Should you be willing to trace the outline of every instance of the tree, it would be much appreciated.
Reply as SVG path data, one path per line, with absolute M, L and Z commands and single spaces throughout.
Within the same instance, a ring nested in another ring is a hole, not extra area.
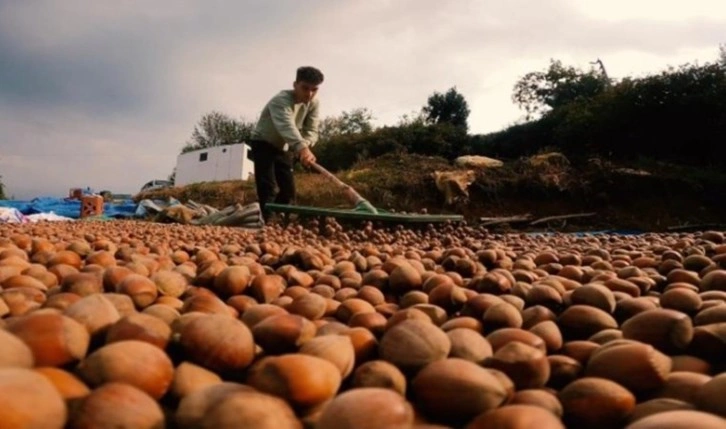
M 167 180 L 168 180 L 173 184 L 175 183 L 176 171 L 176 167 L 174 167 L 171 174 L 168 176 Z
M 721 44 L 719 47 L 719 57 L 718 62 L 722 67 L 726 67 L 726 44 Z
M 255 123 L 242 120 L 237 120 L 217 111 L 205 114 L 194 128 L 191 139 L 187 143 L 182 149 L 182 153 L 193 151 L 199 149 L 224 145 L 236 144 L 251 138 L 252 133 L 255 127 Z
M 455 87 L 451 87 L 445 94 L 434 92 L 428 99 L 428 104 L 422 108 L 422 112 L 426 117 L 426 121 L 431 124 L 448 123 L 468 131 L 468 117 L 470 113 L 467 103 L 463 95 L 458 92 Z
M 5 194 L 5 186 L 3 182 L 2 181 L 2 177 L 0 174 L 0 200 L 3 200 L 7 198 Z
M 351 110 L 342 112 L 339 116 L 329 116 L 321 120 L 319 128 L 321 141 L 326 141 L 335 136 L 343 135 L 362 134 L 371 132 L 373 128 L 372 122 L 373 118 L 372 112 L 366 108 L 359 107 Z
M 404 114 L 400 117 L 396 126 L 400 127 L 415 126 L 424 126 L 427 121 L 427 117 L 422 108 L 420 111 L 415 110 L 407 114 Z
M 549 67 L 546 71 L 539 71 L 527 73 L 515 84 L 512 98 L 519 108 L 526 110 L 527 120 L 531 119 L 537 114 L 542 114 L 579 100 L 593 97 L 602 92 L 610 85 L 610 81 L 604 71 L 604 67 L 601 62 L 595 62 L 600 65 L 600 69 L 592 69 L 586 72 L 570 66 L 566 67 L 558 60 L 551 59 Z

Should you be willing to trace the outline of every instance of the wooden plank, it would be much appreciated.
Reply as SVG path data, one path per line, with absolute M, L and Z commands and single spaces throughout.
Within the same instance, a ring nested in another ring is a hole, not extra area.
M 673 232 L 690 232 L 706 230 L 711 230 L 726 229 L 726 224 L 712 223 L 706 224 L 680 225 L 668 227 L 667 230 Z
M 590 213 L 581 213 L 571 214 L 552 216 L 541 218 L 534 221 L 528 225 L 536 225 L 553 221 L 556 221 L 576 218 L 591 217 L 596 215 L 598 213 L 592 212 Z
M 523 223 L 528 222 L 532 219 L 532 215 L 528 214 L 524 215 L 518 215 L 502 217 L 484 217 L 480 218 L 480 226 L 490 226 L 509 223 Z

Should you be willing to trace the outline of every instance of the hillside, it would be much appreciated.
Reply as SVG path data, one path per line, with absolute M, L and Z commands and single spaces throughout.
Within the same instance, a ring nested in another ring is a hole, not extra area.
M 469 189 L 469 198 L 447 205 L 432 176 L 433 171 L 452 171 L 458 168 L 443 158 L 403 154 L 395 154 L 355 163 L 349 170 L 340 171 L 337 175 L 380 209 L 411 212 L 456 213 L 464 215 L 470 223 L 476 223 L 483 217 L 526 215 L 537 218 L 575 213 L 595 213 L 591 216 L 558 222 L 548 226 L 559 229 L 633 229 L 660 232 L 669 228 L 720 224 L 726 219 L 726 172 L 651 161 L 614 164 L 602 159 L 592 159 L 581 165 L 574 165 L 562 156 L 518 159 L 504 163 L 503 167 L 477 170 Z M 245 204 L 257 201 L 253 182 L 228 181 L 196 184 L 136 195 L 134 200 L 175 198 L 183 202 L 190 200 L 220 208 L 239 202 Z M 341 191 L 321 175 L 299 170 L 297 174 L 298 204 L 322 207 L 350 208 Z

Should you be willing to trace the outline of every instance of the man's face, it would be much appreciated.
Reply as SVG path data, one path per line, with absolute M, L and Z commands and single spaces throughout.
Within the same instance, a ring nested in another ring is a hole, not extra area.
M 312 100 L 318 91 L 319 86 L 308 82 L 302 81 L 295 81 L 293 84 L 294 91 L 294 95 L 296 102 L 308 103 Z

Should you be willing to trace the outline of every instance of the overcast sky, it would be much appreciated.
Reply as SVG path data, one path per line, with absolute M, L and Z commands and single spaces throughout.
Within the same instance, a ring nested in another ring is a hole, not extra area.
M 469 103 L 471 133 L 497 132 L 520 119 L 523 113 L 511 101 L 512 86 L 526 72 L 545 69 L 551 57 L 582 69 L 600 57 L 611 77 L 640 76 L 687 62 L 713 62 L 717 59 L 719 43 L 726 43 L 726 2 L 722 0 L 690 0 L 682 3 L 645 0 L 383 0 L 195 0 L 0 0 L 0 174 L 9 194 L 20 200 L 41 196 L 67 196 L 70 187 L 89 187 L 121 193 L 136 193 L 147 180 L 166 178 L 175 166 L 177 156 L 202 114 L 215 110 L 252 121 L 273 94 L 292 85 L 295 69 L 301 65 L 317 65 L 327 77 L 319 93 L 324 117 L 357 107 L 368 107 L 379 125 L 394 125 L 402 115 L 421 109 L 430 94 L 456 86 Z

